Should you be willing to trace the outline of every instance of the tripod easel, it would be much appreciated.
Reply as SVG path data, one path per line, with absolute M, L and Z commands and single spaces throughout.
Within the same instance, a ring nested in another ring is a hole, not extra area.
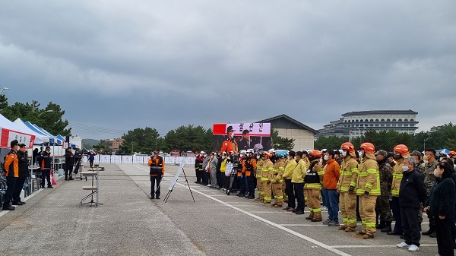
M 167 194 L 164 199 L 163 201 L 166 203 L 169 198 L 172 191 L 173 191 L 174 185 L 177 181 L 179 177 L 180 172 L 178 171 L 174 179 L 171 184 Z M 186 182 L 194 202 L 196 202 L 195 200 L 190 186 L 185 172 L 182 166 L 182 169 L 181 169 L 184 175 L 185 180 Z

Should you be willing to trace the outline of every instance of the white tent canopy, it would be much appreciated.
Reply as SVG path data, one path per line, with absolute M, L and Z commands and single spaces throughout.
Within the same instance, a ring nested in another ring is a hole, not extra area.
M 27 126 L 22 119 L 18 118 L 13 122 L 13 123 L 17 125 L 20 129 L 30 134 L 36 135 L 35 136 L 35 140 L 34 144 L 36 145 L 40 145 L 44 143 L 48 143 L 49 141 L 49 137 L 42 134 L 40 134 L 34 131 Z

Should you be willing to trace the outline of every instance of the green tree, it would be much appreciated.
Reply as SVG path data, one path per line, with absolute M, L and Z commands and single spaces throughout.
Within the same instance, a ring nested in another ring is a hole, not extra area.
M 110 148 L 106 141 L 104 140 L 100 140 L 100 142 L 96 145 L 93 146 L 93 148 L 97 150 L 98 153 L 101 153 L 106 154 L 110 152 Z
M 8 100 L 5 94 L 0 94 L 0 112 L 1 112 L 8 107 Z
M 213 138 L 211 129 L 206 129 L 201 126 L 186 125 L 188 126 L 181 126 L 174 130 L 169 131 L 166 135 L 164 139 L 164 147 L 167 151 L 172 150 L 189 151 L 200 151 L 202 150 L 210 152 L 212 149 Z
M 414 149 L 412 147 L 414 143 L 414 136 L 406 133 L 400 133 L 394 130 L 382 131 L 378 132 L 374 130 L 370 130 L 364 133 L 362 138 L 362 142 L 369 142 L 374 144 L 376 150 L 382 149 L 388 151 L 393 151 L 394 146 L 400 144 L 404 144 L 408 146 L 410 150 Z
M 146 153 L 146 154 L 150 153 L 156 149 L 160 149 L 162 145 L 161 144 L 160 136 L 158 132 L 155 128 L 146 127 L 145 129 L 139 128 L 134 129 L 129 131 L 121 137 L 125 140 L 120 147 L 119 150 L 120 153 L 132 153 L 136 152 L 141 153 Z
M 456 150 L 456 125 L 454 125 L 450 122 L 450 123 L 446 124 L 436 127 L 429 132 L 421 132 L 415 135 L 415 146 L 421 150 L 423 150 L 425 140 L 426 148 L 442 149 L 444 148 L 452 150 Z
M 349 137 L 345 136 L 340 137 L 333 135 L 335 136 L 326 136 L 328 137 L 323 136 L 319 137 L 315 142 L 314 144 L 316 149 L 339 149 L 341 145 L 345 142 L 349 141 Z M 356 144 L 353 142 L 352 142 L 352 143 Z
M 274 149 L 293 150 L 295 144 L 294 143 L 295 140 L 293 139 L 285 138 L 278 135 L 278 131 L 273 129 L 272 128 L 271 138 L 273 143 L 273 147 Z

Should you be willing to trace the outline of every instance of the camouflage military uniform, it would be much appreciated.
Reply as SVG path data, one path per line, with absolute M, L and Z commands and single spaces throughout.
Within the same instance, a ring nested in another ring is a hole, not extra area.
M 431 188 L 432 188 L 435 182 L 436 177 L 434 175 L 434 171 L 438 165 L 438 161 L 435 160 L 431 163 L 429 163 L 425 164 L 424 169 L 424 183 L 426 188 L 427 194 L 427 198 L 426 200 L 427 202 L 430 195 Z M 435 219 L 431 217 L 429 212 L 428 210 L 427 214 L 429 218 L 429 222 L 430 230 L 428 231 L 435 232 Z M 425 231 L 423 234 L 426 233 Z
M 420 161 L 422 162 L 416 164 L 415 166 L 415 170 L 423 177 L 424 180 L 425 176 L 425 165 L 423 161 Z
M 389 203 L 389 199 L 391 195 L 391 190 L 393 175 L 393 169 L 387 161 L 384 161 L 379 167 L 381 194 L 377 199 L 376 204 L 376 211 L 380 218 L 380 222 L 390 222 L 393 220 L 391 211 Z
M 435 160 L 434 162 L 426 164 L 424 167 L 424 182 L 426 189 L 427 193 L 427 197 L 431 196 L 430 195 L 430 191 L 432 187 L 434 184 L 436 178 L 434 175 L 434 171 L 436 168 L 438 164 L 438 161 Z

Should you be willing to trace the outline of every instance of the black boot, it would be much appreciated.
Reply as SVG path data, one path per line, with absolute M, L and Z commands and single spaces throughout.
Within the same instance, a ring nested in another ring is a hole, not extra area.
M 15 210 L 15 206 L 14 208 L 11 204 L 4 204 L 2 210 Z
M 421 233 L 423 234 L 421 235 L 432 235 L 430 234 L 435 233 L 435 229 L 432 225 L 429 230 Z
M 376 229 L 382 229 L 386 227 L 385 225 L 385 221 L 381 221 L 379 222 L 381 223 L 376 225 Z
M 391 232 L 392 230 L 391 225 L 391 221 L 386 221 L 385 223 L 385 227 L 381 229 L 381 232 Z

